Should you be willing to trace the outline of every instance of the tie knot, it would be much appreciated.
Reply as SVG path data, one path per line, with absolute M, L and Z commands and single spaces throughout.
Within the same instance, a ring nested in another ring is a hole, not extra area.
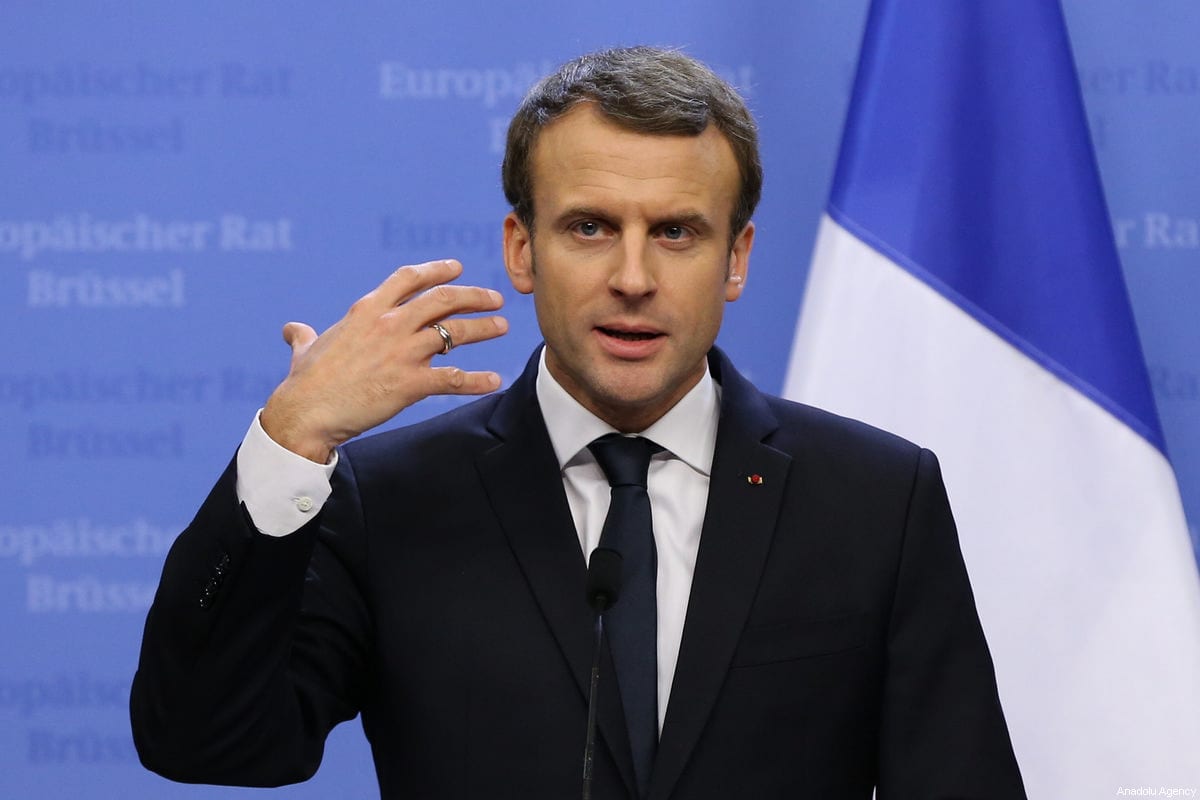
M 612 487 L 627 485 L 638 486 L 646 489 L 649 463 L 653 455 L 663 449 L 652 441 L 643 437 L 629 437 L 618 434 L 608 434 L 593 441 L 588 446 L 600 465 Z

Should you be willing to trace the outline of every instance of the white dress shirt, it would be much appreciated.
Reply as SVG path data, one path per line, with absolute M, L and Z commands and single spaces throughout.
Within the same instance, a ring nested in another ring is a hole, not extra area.
M 661 418 L 640 434 L 666 449 L 651 459 L 647 483 L 657 555 L 657 592 L 658 716 L 660 733 L 676 666 L 707 501 L 719 412 L 719 388 L 706 369 L 700 382 Z M 610 484 L 587 445 L 598 437 L 616 430 L 586 410 L 557 383 L 546 368 L 544 349 L 536 383 L 537 396 L 562 474 L 567 498 L 583 552 L 590 555 L 598 544 L 610 503 Z
M 674 407 L 641 434 L 666 449 L 651 458 L 648 482 L 658 566 L 657 585 L 658 719 L 661 732 L 678 656 L 706 506 L 719 414 L 719 387 L 706 369 L 700 381 Z M 256 415 L 237 454 L 237 493 L 257 527 L 264 534 L 282 537 L 300 528 L 323 506 L 331 492 L 329 480 L 337 461 L 336 451 L 329 465 L 320 465 L 279 446 L 265 433 Z M 565 491 L 583 554 L 589 555 L 598 544 L 610 501 L 610 486 L 587 445 L 596 438 L 616 431 L 573 399 L 548 372 L 543 351 L 536 381 L 536 394 L 561 471 Z

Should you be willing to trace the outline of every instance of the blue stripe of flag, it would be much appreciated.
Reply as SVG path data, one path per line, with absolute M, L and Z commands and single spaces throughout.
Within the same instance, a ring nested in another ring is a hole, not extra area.
M 1056 0 L 874 0 L 869 17 L 829 207 L 830 215 L 847 229 L 918 276 L 1032 358 L 1105 407 L 1157 447 L 1165 448 L 1101 189 L 1062 13 Z

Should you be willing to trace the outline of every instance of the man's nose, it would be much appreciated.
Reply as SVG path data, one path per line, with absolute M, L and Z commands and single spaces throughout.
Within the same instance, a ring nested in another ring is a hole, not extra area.
M 647 238 L 637 237 L 626 237 L 616 257 L 620 260 L 614 265 L 609 284 L 610 289 L 617 294 L 634 297 L 651 295 L 656 289 L 656 281 L 648 249 L 651 245 Z

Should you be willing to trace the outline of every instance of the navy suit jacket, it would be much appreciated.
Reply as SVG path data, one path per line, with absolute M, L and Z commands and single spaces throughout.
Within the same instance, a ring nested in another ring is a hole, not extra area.
M 417 425 L 345 444 L 330 500 L 316 520 L 287 538 L 258 534 L 237 501 L 232 465 L 171 550 L 149 618 L 130 702 L 135 740 L 144 764 L 169 778 L 193 782 L 273 785 L 306 779 L 317 769 L 328 729 L 361 712 L 384 798 L 567 798 L 579 793 L 593 620 L 584 598 L 585 564 L 534 389 L 537 355 L 511 388 Z M 709 361 L 723 396 L 711 484 L 682 642 L 650 791 L 650 798 L 871 798 L 949 798 L 1024 798 L 938 465 L 932 453 L 866 425 L 759 393 L 714 349 Z M 630 798 L 633 781 L 630 752 L 610 660 L 601 685 L 595 798 Z

